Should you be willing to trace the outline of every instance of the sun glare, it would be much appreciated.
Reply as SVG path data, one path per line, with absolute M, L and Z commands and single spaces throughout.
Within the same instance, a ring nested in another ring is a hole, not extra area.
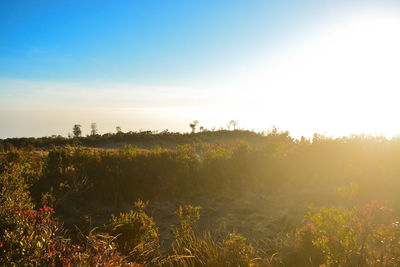
M 290 46 L 286 47 L 285 51 L 272 62 L 260 64 L 257 76 L 247 77 L 252 83 L 250 88 L 255 88 L 257 97 L 248 96 L 249 107 L 262 106 L 265 114 L 272 114 L 278 125 L 288 129 L 296 129 L 295 135 L 312 134 L 311 130 L 334 135 L 345 135 L 355 133 L 382 134 L 392 135 L 400 132 L 400 128 L 396 123 L 396 116 L 400 111 L 397 98 L 400 87 L 400 80 L 397 73 L 400 68 L 400 20 L 394 17 L 386 16 L 362 16 L 330 26 L 322 28 L 300 46 L 296 43 L 296 48 L 292 50 Z M 249 108 L 251 114 L 254 108 Z

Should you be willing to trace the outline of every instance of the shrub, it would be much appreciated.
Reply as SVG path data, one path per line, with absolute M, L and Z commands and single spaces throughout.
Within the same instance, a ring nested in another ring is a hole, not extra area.
M 133 262 L 129 262 L 116 251 L 116 247 L 113 243 L 114 238 L 107 235 L 94 234 L 92 230 L 88 236 L 86 236 L 81 244 L 75 244 L 70 240 L 64 239 L 61 235 L 63 229 L 54 217 L 54 210 L 46 205 L 36 210 L 28 193 L 26 181 L 23 176 L 30 173 L 30 164 L 12 163 L 4 167 L 4 171 L 0 175 L 0 266 L 7 266 L 93 266 L 141 266 Z
M 26 187 L 22 174 L 26 172 L 27 165 L 11 164 L 0 176 L 0 231 L 1 235 L 0 240 L 0 265 L 34 265 L 38 264 L 43 265 L 54 263 L 56 256 L 55 246 L 57 241 L 56 237 L 59 230 L 58 224 L 53 217 L 54 210 L 46 205 L 38 210 L 35 210 Z
M 183 266 L 216 266 L 219 258 L 219 246 L 209 232 L 203 236 L 197 235 L 194 230 L 196 224 L 200 217 L 200 213 L 201 207 L 199 206 L 185 205 L 184 207 L 180 206 L 175 212 L 179 219 L 179 223 L 174 232 L 175 242 L 174 240 L 173 249 L 175 255 L 174 260 Z
M 134 262 L 130 262 L 116 250 L 116 246 L 114 242 L 115 237 L 105 234 L 97 234 L 92 231 L 85 238 L 85 242 L 79 245 L 70 243 L 72 241 L 65 241 L 58 247 L 59 253 L 59 260 L 57 263 L 64 266 L 129 266 L 138 267 L 143 265 Z
M 193 228 L 196 222 L 199 220 L 201 207 L 199 206 L 185 205 L 184 207 L 180 206 L 174 213 L 179 217 L 179 226 L 175 229 L 174 233 L 175 241 L 175 249 L 177 253 L 183 253 L 190 242 L 194 236 L 194 232 Z
M 252 245 L 246 243 L 246 238 L 238 234 L 234 233 L 230 233 L 227 237 L 222 243 L 222 258 L 221 263 L 227 266 L 248 266 L 257 260 L 256 258 L 254 249 Z
M 158 229 L 152 219 L 152 218 L 147 215 L 144 210 L 148 203 L 139 200 L 134 204 L 135 208 L 126 213 L 122 213 L 117 217 L 113 215 L 110 223 L 107 227 L 112 235 L 116 237 L 115 241 L 117 245 L 117 249 L 124 255 L 128 255 L 128 259 L 138 262 L 147 262 L 159 256 L 160 252 Z
M 372 202 L 360 207 L 349 208 L 337 207 L 328 208 L 324 207 L 318 210 L 313 209 L 306 215 L 306 226 L 301 230 L 310 232 L 312 236 L 312 242 L 315 247 L 322 251 L 327 266 L 397 266 L 400 262 L 400 230 L 398 221 L 394 221 L 391 208 L 386 204 L 378 202 Z

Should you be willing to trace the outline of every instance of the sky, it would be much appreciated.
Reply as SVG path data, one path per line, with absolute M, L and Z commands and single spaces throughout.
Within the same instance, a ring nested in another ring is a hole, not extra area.
M 1 0 L 0 5 L 0 138 L 60 135 L 67 136 L 74 124 L 82 124 L 83 134 L 89 134 L 91 122 L 96 122 L 100 133 L 115 132 L 115 127 L 120 126 L 123 131 L 153 130 L 190 131 L 189 124 L 196 119 L 207 129 L 225 127 L 230 120 L 237 120 L 242 128 L 263 132 L 274 126 L 290 132 L 294 137 L 311 136 L 314 132 L 331 136 L 340 136 L 353 134 L 400 135 L 399 113 L 400 71 L 400 1 L 286 1 L 236 0 L 224 1 L 160 1 L 73 1 L 21 1 Z

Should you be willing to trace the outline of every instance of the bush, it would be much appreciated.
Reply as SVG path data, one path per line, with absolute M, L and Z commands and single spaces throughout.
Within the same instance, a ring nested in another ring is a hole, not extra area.
M 0 175 L 0 266 L 7 266 L 118 266 L 141 266 L 133 262 L 129 262 L 117 252 L 113 237 L 105 234 L 94 234 L 92 230 L 89 235 L 84 238 L 82 244 L 75 244 L 70 240 L 66 239 L 61 235 L 64 231 L 61 226 L 54 217 L 54 210 L 50 207 L 46 205 L 36 210 L 29 194 L 26 175 L 31 174 L 30 165 L 18 162 L 9 164 L 3 166 L 3 171 Z
M 54 210 L 46 205 L 38 210 L 35 210 L 26 187 L 22 174 L 27 172 L 28 165 L 12 164 L 6 168 L 0 176 L 0 242 L 0 265 L 32 265 L 39 264 L 43 265 L 54 263 L 56 256 L 55 246 L 57 241 L 56 237 L 59 230 L 58 224 L 53 217 Z
M 78 245 L 66 240 L 58 246 L 59 256 L 58 265 L 69 266 L 126 266 L 139 267 L 144 265 L 133 262 L 130 262 L 116 250 L 116 246 L 114 242 L 115 238 L 107 234 L 97 234 L 92 231 L 85 237 L 85 241 Z
M 372 202 L 360 207 L 349 208 L 337 207 L 328 208 L 324 207 L 318 210 L 312 209 L 305 218 L 306 224 L 301 231 L 311 233 L 312 239 L 312 244 L 322 252 L 327 266 L 398 266 L 400 263 L 400 230 L 398 221 L 393 220 L 392 211 L 388 204 L 377 202 Z
M 115 241 L 117 245 L 117 249 L 124 255 L 128 255 L 128 259 L 138 262 L 148 262 L 160 255 L 160 248 L 159 244 L 158 229 L 152 219 L 152 218 L 147 215 L 144 210 L 148 203 L 139 200 L 134 204 L 135 209 L 126 213 L 122 213 L 117 217 L 113 215 L 110 223 L 107 227 L 112 235 L 116 237 Z
M 175 211 L 175 213 L 179 218 L 179 225 L 175 231 L 174 230 L 174 234 L 177 245 L 178 248 L 185 245 L 186 242 L 188 237 L 194 233 L 194 232 L 193 228 L 195 224 L 200 218 L 200 213 L 201 207 L 199 206 L 185 205 L 184 208 L 181 206 L 179 206 L 178 210 Z
M 248 266 L 257 261 L 254 249 L 252 245 L 246 243 L 246 238 L 238 234 L 234 233 L 230 233 L 226 239 L 222 243 L 222 259 L 220 260 L 221 264 L 228 266 Z

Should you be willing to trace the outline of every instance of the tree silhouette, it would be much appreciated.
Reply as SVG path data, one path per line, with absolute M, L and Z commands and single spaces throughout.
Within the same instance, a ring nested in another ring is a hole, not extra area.
M 195 133 L 196 129 L 196 128 L 199 123 L 197 120 L 195 120 L 189 125 L 192 130 L 192 133 Z
M 233 131 L 234 129 L 235 131 L 238 124 L 238 121 L 236 120 L 232 120 L 228 123 L 233 127 Z
M 81 125 L 77 124 L 75 124 L 73 128 L 73 131 L 74 137 L 80 137 L 82 133 L 81 129 Z
M 92 136 L 97 135 L 97 130 L 98 132 L 97 125 L 96 123 L 95 123 L 91 123 L 91 134 Z
M 232 120 L 227 124 L 228 130 L 232 129 L 230 128 L 233 127 L 233 131 L 234 129 L 235 131 L 238 124 L 238 121 L 236 120 Z
M 117 134 L 121 134 L 122 132 L 122 130 L 120 126 L 117 126 L 116 129 Z

